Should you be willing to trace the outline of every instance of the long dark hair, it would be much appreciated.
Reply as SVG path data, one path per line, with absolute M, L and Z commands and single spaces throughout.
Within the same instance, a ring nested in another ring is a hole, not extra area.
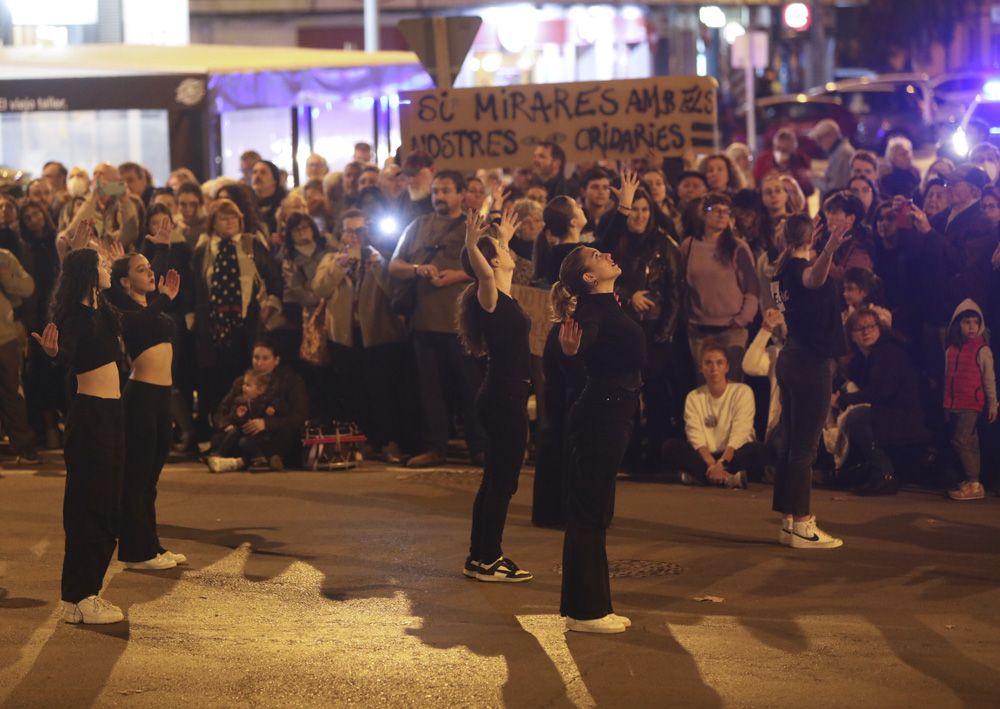
M 121 284 L 121 280 L 129 277 L 129 272 L 131 265 L 132 259 L 140 255 L 137 252 L 132 254 L 128 254 L 114 261 L 111 271 L 111 285 L 107 293 L 107 299 L 113 306 L 120 310 L 134 309 L 138 304 L 131 297 Z
M 464 272 L 474 279 L 463 291 L 459 298 L 457 317 L 457 328 L 459 340 L 467 352 L 477 358 L 489 354 L 480 318 L 476 317 L 477 303 L 478 279 L 472 265 L 467 249 L 463 248 L 461 255 L 461 261 Z M 488 262 L 499 256 L 495 240 L 489 236 L 481 236 L 477 242 L 477 247 Z
M 732 264 L 738 244 L 736 236 L 731 226 L 727 226 L 721 234 L 716 246 L 715 258 L 724 265 Z M 718 205 L 727 206 L 731 211 L 733 207 L 732 199 L 727 194 L 719 192 L 712 192 L 703 201 L 701 207 L 703 213 Z M 705 224 L 703 218 L 699 230 L 694 237 L 700 240 L 705 237 Z
M 89 248 L 83 248 L 69 252 L 63 261 L 61 273 L 53 293 L 51 310 L 52 322 L 60 327 L 72 311 L 88 297 L 96 297 L 95 305 L 100 315 L 106 322 L 113 333 L 120 333 L 120 327 L 117 314 L 99 291 L 99 256 L 96 250 Z
M 22 241 L 28 242 L 30 239 L 36 241 L 46 242 L 50 241 L 54 244 L 56 237 L 56 227 L 49 211 L 41 202 L 36 199 L 29 198 L 23 202 L 18 212 L 18 217 Z M 29 209 L 37 209 L 43 215 L 45 224 L 43 228 L 43 233 L 39 239 L 32 235 L 27 223 L 26 215 Z
M 308 223 L 311 229 L 313 240 L 317 250 L 321 251 L 326 244 L 326 240 L 322 236 L 317 225 L 310 215 L 299 212 L 293 212 L 285 222 L 283 238 L 284 248 L 284 259 L 291 259 L 294 255 L 296 248 L 293 237 L 294 231 L 304 222 Z

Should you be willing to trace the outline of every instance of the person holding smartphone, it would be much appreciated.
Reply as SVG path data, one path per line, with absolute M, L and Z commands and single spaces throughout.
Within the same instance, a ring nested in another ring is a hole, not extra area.
M 116 167 L 104 161 L 94 169 L 91 191 L 82 204 L 74 210 L 68 225 L 57 237 L 57 251 L 61 262 L 70 250 L 79 225 L 85 221 L 90 224 L 90 241 L 106 247 L 115 241 L 127 250 L 138 242 L 141 227 L 140 208 L 126 193 L 126 187 Z

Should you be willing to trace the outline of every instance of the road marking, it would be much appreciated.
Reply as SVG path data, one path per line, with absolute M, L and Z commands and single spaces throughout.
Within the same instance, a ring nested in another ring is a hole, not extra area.
M 559 673 L 566 688 L 567 698 L 579 709 L 592 709 L 598 705 L 590 693 L 580 673 L 578 666 L 569 650 L 566 638 L 565 620 L 555 613 L 544 615 L 518 615 L 516 618 L 525 631 L 534 636 Z
M 57 601 L 54 609 L 39 627 L 35 629 L 28 641 L 22 645 L 19 659 L 9 666 L 0 670 L 0 706 L 4 703 L 11 694 L 30 672 L 45 646 L 55 633 L 62 621 L 62 601 Z M 105 577 L 104 583 L 105 587 L 110 583 L 111 579 L 123 569 L 123 565 L 115 563 L 111 565 Z

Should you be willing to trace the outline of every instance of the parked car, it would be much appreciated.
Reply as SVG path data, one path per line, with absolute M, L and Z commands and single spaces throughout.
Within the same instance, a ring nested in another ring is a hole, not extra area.
M 882 153 L 890 136 L 904 135 L 916 146 L 934 142 L 935 138 L 933 127 L 931 89 L 928 78 L 921 74 L 884 74 L 875 76 L 829 83 L 810 91 L 809 95 L 815 97 L 823 96 L 835 99 L 848 111 L 857 118 L 858 123 L 854 143 L 858 147 Z
M 990 81 L 985 84 L 969 105 L 949 137 L 939 145 L 939 154 L 960 161 L 965 160 L 973 148 L 979 143 L 989 142 L 1000 147 L 1000 81 Z
M 761 98 L 756 101 L 756 128 L 759 149 L 766 149 L 770 147 L 774 135 L 780 128 L 789 127 L 796 133 L 801 149 L 812 157 L 820 157 L 818 146 L 808 137 L 808 133 L 817 123 L 828 118 L 837 122 L 845 136 L 853 139 L 857 128 L 857 121 L 836 99 L 825 97 L 811 97 L 804 94 L 795 94 Z M 737 124 L 733 138 L 744 143 L 746 139 L 745 108 L 737 114 Z
M 983 89 L 989 74 L 981 71 L 968 71 L 941 75 L 931 82 L 933 119 L 936 124 L 957 124 L 961 119 L 969 106 Z

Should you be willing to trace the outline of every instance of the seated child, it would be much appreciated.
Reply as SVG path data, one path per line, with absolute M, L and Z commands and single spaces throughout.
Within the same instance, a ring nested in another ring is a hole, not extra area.
M 236 401 L 229 415 L 218 424 L 219 430 L 214 440 L 213 450 L 206 459 L 211 472 L 228 472 L 248 468 L 251 472 L 282 469 L 281 456 L 269 455 L 270 440 L 266 430 L 250 433 L 245 430 L 246 426 L 256 420 L 264 420 L 277 414 L 273 399 L 266 393 L 271 379 L 268 375 L 249 369 L 243 374 L 242 395 Z

